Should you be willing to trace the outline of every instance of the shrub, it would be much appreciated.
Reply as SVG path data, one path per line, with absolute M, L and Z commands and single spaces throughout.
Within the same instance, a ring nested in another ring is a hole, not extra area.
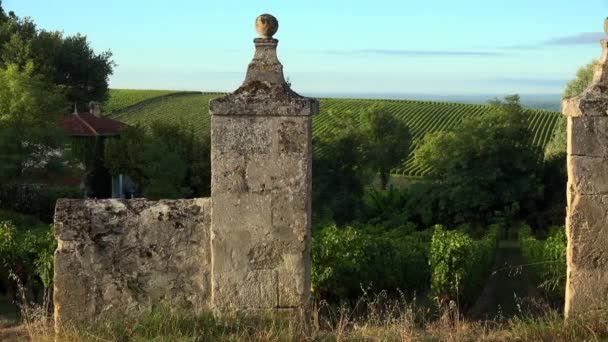
M 40 287 L 50 288 L 53 275 L 53 255 L 56 245 L 53 226 L 44 224 L 25 225 L 17 225 L 10 221 L 4 221 L 5 212 L 0 212 L 0 284 L 4 284 L 5 290 L 9 290 L 11 295 L 15 295 L 16 284 L 17 280 L 23 284 L 34 297 L 37 300 L 40 294 Z
M 456 300 L 463 306 L 470 303 L 474 298 L 473 294 L 482 288 L 491 270 L 500 235 L 500 226 L 496 225 L 490 226 L 488 231 L 482 239 L 476 241 L 466 233 L 460 230 L 446 230 L 442 225 L 435 225 L 432 237 L 429 260 L 430 268 L 432 273 L 431 284 L 431 291 L 441 301 Z
M 78 188 L 72 187 L 56 187 L 36 185 L 14 184 L 9 185 L 4 185 L 0 186 L 0 208 L 11 211 L 17 212 L 34 217 L 44 222 L 49 223 L 53 221 L 54 212 L 57 199 L 64 198 L 82 198 L 82 193 Z
M 419 232 L 411 234 L 397 230 L 386 231 L 382 227 L 366 226 L 347 226 L 339 228 L 334 225 L 323 227 L 313 238 L 313 269 L 312 274 L 313 290 L 317 297 L 328 299 L 353 299 L 360 295 L 363 288 L 369 288 L 373 290 L 395 290 L 412 291 L 428 288 L 430 273 L 428 266 L 428 253 L 430 241 L 430 232 Z
M 519 229 L 518 238 L 524 259 L 528 265 L 528 269 L 535 284 L 541 288 L 549 298 L 558 300 L 564 298 L 565 288 L 565 279 L 567 270 L 566 261 L 566 253 L 567 241 L 564 227 L 559 227 L 555 226 L 550 228 L 548 236 L 546 240 L 540 240 L 534 237 L 529 226 L 524 226 Z

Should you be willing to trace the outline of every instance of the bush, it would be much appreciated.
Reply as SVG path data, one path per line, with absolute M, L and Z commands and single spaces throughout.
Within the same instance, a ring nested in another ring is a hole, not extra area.
M 15 295 L 16 280 L 26 287 L 36 300 L 39 294 L 40 286 L 50 288 L 53 275 L 53 254 L 56 248 L 56 243 L 53 226 L 40 223 L 30 224 L 36 222 L 33 218 L 26 220 L 17 215 L 4 212 L 0 212 L 0 283 L 4 289 L 9 291 L 11 295 Z M 19 218 L 18 224 L 4 219 L 11 216 Z
M 529 226 L 524 226 L 519 229 L 518 239 L 521 247 L 523 256 L 526 262 L 532 278 L 535 284 L 541 288 L 549 298 L 556 300 L 564 298 L 565 292 L 565 279 L 567 270 L 566 259 L 566 253 L 567 241 L 564 227 L 559 227 L 555 226 L 550 228 L 548 236 L 546 240 L 540 240 L 534 237 Z
M 431 233 L 427 231 L 410 234 L 396 230 L 385 231 L 382 227 L 366 226 L 355 227 L 347 226 L 339 228 L 333 224 L 320 230 L 313 238 L 313 248 L 312 252 L 313 264 L 312 279 L 314 292 L 317 297 L 328 299 L 354 299 L 361 295 L 362 288 L 378 291 L 383 290 L 393 291 L 397 290 L 410 291 L 419 290 L 428 288 L 430 273 L 428 265 L 428 255 Z
M 491 270 L 496 252 L 500 235 L 500 226 L 496 225 L 490 226 L 488 231 L 482 239 L 476 241 L 466 233 L 460 230 L 446 230 L 442 225 L 435 225 L 432 237 L 429 260 L 430 268 L 432 273 L 431 284 L 431 291 L 440 301 L 455 300 L 463 306 L 470 303 L 474 298 L 474 294 L 482 288 Z
M 0 186 L 0 208 L 6 210 L 18 212 L 27 215 L 32 216 L 46 223 L 52 223 L 57 199 L 64 198 L 83 198 L 82 192 L 78 188 L 72 187 L 55 187 L 36 185 L 12 184 Z

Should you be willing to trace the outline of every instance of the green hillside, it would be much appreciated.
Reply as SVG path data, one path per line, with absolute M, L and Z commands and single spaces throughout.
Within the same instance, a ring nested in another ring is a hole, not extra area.
M 122 89 L 111 89 L 109 99 L 104 105 L 105 112 L 110 114 L 119 112 L 128 109 L 133 106 L 145 104 L 154 100 L 175 95 L 190 94 L 200 94 L 200 92 L 189 92 L 166 90 L 144 90 Z
M 463 118 L 482 115 L 496 109 L 488 105 L 482 105 L 427 101 L 350 99 L 320 99 L 321 113 L 313 118 L 313 136 L 330 134 L 334 125 L 328 111 L 347 112 L 355 116 L 366 108 L 376 104 L 384 104 L 390 107 L 398 118 L 404 121 L 410 129 L 413 139 L 412 153 L 402 168 L 394 173 L 417 177 L 423 176 L 429 172 L 413 162 L 413 151 L 424 135 L 428 133 L 456 126 Z M 108 103 L 114 105 L 111 111 L 105 110 L 111 116 L 127 123 L 146 125 L 157 120 L 180 122 L 192 126 L 197 134 L 208 135 L 210 127 L 210 120 L 208 112 L 208 101 L 222 94 L 216 93 L 169 92 L 142 90 L 128 90 L 130 102 L 123 99 L 117 100 L 115 96 L 126 97 L 122 90 L 112 90 Z M 529 116 L 529 124 L 535 138 L 529 143 L 538 148 L 544 148 L 549 141 L 560 113 L 542 110 L 526 110 Z M 315 154 L 323 154 L 322 150 L 314 149 Z

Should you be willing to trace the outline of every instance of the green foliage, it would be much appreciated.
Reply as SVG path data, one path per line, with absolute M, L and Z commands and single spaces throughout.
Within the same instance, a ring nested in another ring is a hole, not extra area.
M 416 233 L 402 232 L 397 229 L 387 231 L 383 227 L 365 226 L 347 226 L 338 228 L 334 225 L 329 225 L 314 234 L 313 239 L 313 247 L 312 251 L 313 267 L 312 275 L 313 291 L 317 297 L 327 299 L 354 299 L 361 295 L 362 289 L 383 290 L 393 291 L 398 289 L 409 292 L 423 289 L 428 286 L 429 273 L 428 260 L 428 252 L 430 240 L 430 231 Z
M 369 182 L 370 177 L 369 160 L 366 156 L 369 146 L 367 138 L 355 118 L 349 113 L 331 112 L 327 115 L 335 117 L 336 126 L 332 129 L 332 134 L 314 137 L 312 145 L 321 146 L 326 153 L 321 156 L 313 155 L 314 182 L 313 193 L 313 215 L 317 217 L 330 216 L 339 223 L 351 221 L 357 217 L 361 209 L 361 199 L 365 185 Z
M 70 187 L 44 186 L 12 184 L 2 184 L 0 187 L 0 208 L 32 216 L 44 222 L 48 223 L 52 222 L 57 199 L 64 198 L 82 198 L 82 193 L 78 188 Z
M 152 100 L 159 100 L 164 99 L 169 96 L 178 96 L 196 94 L 201 94 L 200 92 L 188 91 L 155 90 L 114 89 L 109 89 L 109 97 L 104 106 L 104 113 L 111 115 L 131 109 L 130 107 L 138 105 L 144 105 Z
M 56 241 L 54 237 L 54 229 L 52 225 L 48 226 L 40 223 L 33 225 L 17 225 L 10 221 L 6 221 L 5 212 L 0 212 L 0 272 L 0 282 L 5 283 L 10 282 L 9 272 L 14 274 L 26 285 L 33 280 L 39 279 L 44 287 L 47 288 L 51 285 L 53 274 L 53 254 L 56 248 Z
M 427 135 L 421 145 L 416 151 L 416 160 L 433 171 L 429 174 L 439 181 L 442 186 L 439 200 L 449 205 L 440 205 L 440 209 L 453 218 L 453 223 L 474 222 L 486 223 L 490 221 L 495 212 L 510 208 L 515 204 L 528 212 L 534 210 L 536 202 L 542 195 L 542 185 L 539 175 L 539 156 L 536 150 L 530 148 L 531 134 L 527 127 L 526 114 L 520 106 L 518 96 L 506 97 L 506 102 L 495 102 L 496 111 L 486 115 L 465 119 L 457 128 Z
M 58 124 L 66 104 L 62 93 L 55 87 L 46 82 L 42 77 L 35 74 L 33 66 L 30 62 L 23 71 L 14 65 L 10 65 L 5 69 L 0 68 L 0 152 L 0 184 L 16 180 L 27 167 L 42 167 L 48 163 L 53 150 L 61 146 L 62 136 L 58 128 Z
M 199 197 L 210 195 L 210 148 L 207 140 L 196 136 L 192 128 L 180 124 L 155 122 L 147 129 L 138 126 L 125 129 L 120 138 L 109 140 L 106 145 L 105 152 L 105 165 L 113 175 L 126 174 L 142 188 L 142 194 L 149 199 L 171 198 L 181 198 L 190 196 Z
M 409 153 L 410 137 L 409 131 L 403 122 L 397 119 L 390 110 L 388 106 L 374 106 L 367 109 L 360 115 L 361 125 L 368 142 L 367 156 L 373 168 L 377 170 L 381 181 L 381 189 L 386 189 L 390 176 L 391 170 L 402 165 L 404 160 L 406 160 Z
M 594 72 L 594 68 L 598 61 L 594 60 L 593 61 L 585 65 L 578 70 L 575 78 L 569 81 L 567 84 L 563 94 L 562 93 L 562 98 L 569 98 L 574 97 L 580 94 L 591 84 L 593 77 Z
M 523 226 L 519 229 L 518 238 L 523 255 L 527 265 L 527 269 L 532 276 L 533 281 L 550 297 L 559 299 L 564 297 L 567 266 L 566 265 L 566 255 L 567 241 L 564 227 L 552 227 L 546 240 L 540 240 L 534 237 L 529 226 Z
M 183 95 L 167 97 L 160 101 L 153 101 L 141 103 L 141 105 L 133 106 L 129 108 L 123 108 L 115 114 L 109 116 L 134 126 L 149 127 L 152 123 L 161 121 L 170 124 L 187 126 L 188 129 L 192 129 L 196 137 L 207 142 L 210 136 L 210 116 L 208 110 L 208 106 L 209 100 L 218 96 L 218 94 L 183 94 Z M 142 96 L 149 95 L 148 91 L 144 91 Z M 141 92 L 138 90 L 133 90 L 132 93 Z M 108 101 L 112 103 L 112 98 Z
M 457 230 L 446 230 L 442 225 L 436 225 L 434 229 L 431 243 L 429 259 L 430 268 L 432 273 L 431 286 L 431 292 L 442 301 L 449 300 L 454 300 L 462 305 L 470 303 L 475 299 L 475 295 L 484 285 L 492 267 L 500 235 L 500 226 L 496 225 L 490 226 L 485 236 L 479 240 L 475 240 L 463 231 Z
M 456 127 L 463 119 L 475 117 L 497 111 L 495 106 L 424 101 L 391 100 L 339 99 L 320 99 L 321 113 L 313 117 L 313 155 L 316 160 L 331 158 L 333 150 L 325 151 L 325 146 L 316 142 L 331 136 L 342 124 L 343 116 L 353 117 L 350 121 L 358 125 L 360 114 L 377 105 L 386 107 L 388 111 L 408 128 L 411 136 L 410 156 L 393 172 L 416 177 L 427 176 L 431 169 L 415 162 L 413 151 L 427 134 Z M 171 97 L 137 106 L 112 116 L 127 123 L 147 125 L 151 122 L 159 121 L 178 123 L 182 120 L 195 130 L 195 135 L 209 137 L 210 121 L 208 110 L 208 101 L 223 94 L 204 93 Z M 543 148 L 551 138 L 556 121 L 561 115 L 555 112 L 524 109 L 527 124 L 532 133 L 532 140 L 525 142 L 531 147 Z M 148 90 L 140 90 L 145 94 Z M 139 90 L 129 90 L 134 93 Z
M 17 65 L 21 70 L 29 65 L 33 65 L 35 73 L 41 75 L 45 80 L 62 88 L 70 103 L 77 103 L 83 107 L 91 100 L 103 101 L 107 98 L 108 88 L 108 77 L 112 74 L 114 65 L 111 59 L 112 53 L 108 51 L 97 54 L 90 46 L 85 35 L 63 36 L 62 32 L 39 30 L 30 18 L 22 19 L 13 14 L 0 21 L 0 68 L 5 68 L 11 65 Z M 49 107 L 47 114 L 51 112 Z

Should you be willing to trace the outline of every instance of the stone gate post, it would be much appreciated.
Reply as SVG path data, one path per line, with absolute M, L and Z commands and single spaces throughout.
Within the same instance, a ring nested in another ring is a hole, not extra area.
M 603 54 L 596 67 L 592 84 L 579 96 L 564 100 L 562 105 L 564 114 L 568 116 L 567 121 L 567 155 L 568 173 L 566 230 L 568 239 L 567 256 L 567 277 L 565 305 L 565 316 L 570 317 L 595 310 L 608 308 L 608 40 L 602 40 Z M 608 18 L 605 25 L 608 29 Z
M 276 53 L 278 39 L 271 38 L 278 28 L 278 21 L 270 15 L 262 15 L 255 21 L 260 38 L 254 39 L 255 53 L 243 83 L 236 91 L 223 97 L 211 100 L 209 106 L 211 117 L 212 214 L 211 227 L 212 273 L 212 305 L 217 311 L 300 308 L 308 302 L 310 287 L 311 171 L 311 115 L 318 113 L 318 100 L 300 96 L 292 91 L 284 79 L 282 68 Z

